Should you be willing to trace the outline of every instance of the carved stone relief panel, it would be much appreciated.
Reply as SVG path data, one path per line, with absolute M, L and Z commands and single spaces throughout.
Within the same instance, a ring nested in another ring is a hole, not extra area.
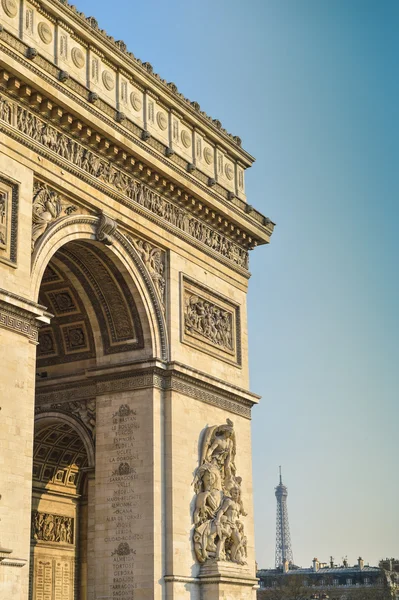
M 149 242 L 141 239 L 136 236 L 127 235 L 126 237 L 135 248 L 140 256 L 154 284 L 162 303 L 163 308 L 165 309 L 166 277 L 165 279 L 166 257 L 166 252 L 155 246 Z
M 38 181 L 34 181 L 32 212 L 32 253 L 38 240 L 53 222 L 78 210 L 77 207 L 55 190 L 50 187 L 45 183 Z
M 18 185 L 5 178 L 0 175 L 0 261 L 12 264 L 16 264 L 17 253 L 18 199 Z
M 181 275 L 181 331 L 182 341 L 200 350 L 211 354 L 229 362 L 240 365 L 241 361 L 240 316 L 239 307 L 226 298 L 216 294 L 206 287 Z
M 64 544 L 74 544 L 74 519 L 70 517 L 66 516 L 44 513 L 37 511 L 33 511 L 32 516 L 32 541 L 52 542 Z
M 236 450 L 236 439 L 233 422 L 228 418 L 225 424 L 217 425 L 206 428 L 202 441 L 199 465 L 196 471 L 193 484 L 196 495 L 193 519 L 194 524 L 193 539 L 194 552 L 199 563 L 204 563 L 209 560 L 220 561 L 228 561 L 242 565 L 246 564 L 247 552 L 247 540 L 241 518 L 247 516 L 241 497 L 241 486 L 242 478 L 238 476 L 235 462 Z

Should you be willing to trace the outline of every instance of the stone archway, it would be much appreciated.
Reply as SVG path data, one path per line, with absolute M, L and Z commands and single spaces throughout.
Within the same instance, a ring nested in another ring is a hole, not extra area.
M 109 482 L 120 478 L 132 482 L 134 470 L 131 448 L 126 442 L 110 466 L 107 453 L 101 445 L 111 429 L 108 406 L 113 402 L 126 407 L 123 389 L 115 380 L 115 373 L 151 360 L 159 348 L 163 356 L 167 350 L 166 337 L 154 332 L 153 316 L 159 321 L 159 296 L 144 262 L 131 242 L 120 234 L 112 238 L 113 248 L 99 241 L 98 226 L 102 219 L 97 217 L 80 220 L 72 217 L 50 230 L 40 240 L 33 256 L 33 280 L 37 285 L 37 299 L 50 313 L 50 323 L 43 324 L 39 330 L 36 362 L 35 433 L 33 462 L 30 600 L 43 600 L 48 597 L 55 600 L 88 600 L 99 578 L 95 573 L 98 555 L 105 555 L 96 541 L 95 510 L 104 499 L 104 492 L 99 492 L 102 477 L 107 476 L 104 491 L 109 488 Z M 129 504 L 128 493 L 113 496 L 114 502 L 105 509 L 100 522 L 109 522 L 108 527 L 116 527 L 115 503 Z M 98 448 L 95 433 L 98 419 L 103 425 Z M 144 393 L 151 403 L 152 391 L 150 386 Z M 128 417 L 133 415 L 133 409 L 127 408 Z M 150 426 L 144 436 L 152 433 Z M 136 534 L 131 534 L 132 539 L 139 539 Z M 96 466 L 100 475 L 96 480 Z M 101 384 L 103 392 L 99 398 Z
M 85 287 L 84 282 L 97 270 L 92 261 L 101 261 L 111 275 L 105 285 L 109 289 L 109 279 L 113 279 L 114 284 L 123 284 L 122 294 L 134 296 L 133 309 L 133 317 L 139 315 L 145 329 L 144 333 L 147 357 L 156 357 L 167 361 L 170 353 L 165 315 L 166 287 L 165 267 L 165 253 L 147 242 L 122 233 L 118 229 L 116 223 L 103 214 L 99 216 L 85 215 L 72 215 L 55 222 L 37 241 L 32 255 L 31 286 L 32 295 L 36 300 L 40 300 L 40 292 L 46 277 L 45 272 L 52 262 L 59 260 L 66 264 L 68 271 L 71 259 L 68 255 L 74 250 L 75 276 L 77 271 L 81 271 L 80 286 Z M 157 252 L 160 256 L 159 260 L 163 275 L 154 271 L 146 257 L 145 246 L 149 247 L 152 253 Z M 77 249 L 77 244 L 91 251 L 90 265 L 82 263 L 82 249 Z M 92 287 L 99 291 L 101 285 L 93 283 Z
M 87 546 L 89 526 L 88 510 L 89 496 L 89 480 L 93 467 L 90 463 L 91 459 L 87 451 L 87 435 L 73 418 L 62 414 L 52 413 L 38 418 L 36 422 L 34 442 L 32 486 L 31 568 L 30 575 L 30 600 L 37 600 L 48 597 L 68 600 L 87 599 Z

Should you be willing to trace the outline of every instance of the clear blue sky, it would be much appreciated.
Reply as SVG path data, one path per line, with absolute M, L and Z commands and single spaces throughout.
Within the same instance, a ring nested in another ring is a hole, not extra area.
M 306 567 L 314 557 L 356 560 L 359 555 L 373 565 L 384 555 L 399 555 L 399 438 L 399 285 L 398 281 L 399 165 L 398 95 L 399 9 L 398 1 L 336 0 L 204 0 L 200 2 L 154 0 L 150 3 L 136 0 L 76 0 L 80 10 L 97 18 L 101 27 L 117 39 L 123 39 L 135 56 L 152 63 L 156 72 L 178 85 L 178 89 L 242 139 L 244 147 L 258 159 L 247 175 L 248 201 L 277 223 L 271 245 L 252 252 L 249 309 L 251 388 L 264 398 L 254 413 L 253 434 L 257 560 L 263 568 L 274 564 L 275 510 L 274 486 L 278 484 L 278 465 L 283 464 L 283 477 L 289 489 L 288 505 L 295 562 Z

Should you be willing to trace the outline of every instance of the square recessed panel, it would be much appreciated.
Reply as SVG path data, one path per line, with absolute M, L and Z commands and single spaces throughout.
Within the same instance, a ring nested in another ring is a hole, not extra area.
M 50 449 L 50 447 L 42 445 L 40 445 L 37 450 L 36 453 L 35 458 L 43 460 L 45 460 Z
M 38 338 L 39 344 L 37 349 L 37 353 L 38 359 L 45 357 L 50 357 L 58 355 L 58 349 L 56 340 L 54 334 L 53 330 L 50 328 L 41 328 L 39 331 Z
M 90 349 L 90 344 L 89 339 L 84 321 L 80 321 L 72 324 L 61 325 L 60 327 L 62 334 L 65 354 L 70 354 L 89 351 Z
M 42 480 L 44 481 L 48 481 L 52 479 L 53 477 L 54 471 L 54 467 L 52 467 L 46 466 L 43 471 Z
M 64 288 L 52 291 L 46 293 L 46 296 L 56 316 L 66 316 L 79 313 L 80 312 L 79 308 L 78 303 L 71 289 L 69 288 Z
M 64 280 L 63 279 L 60 273 L 55 269 L 53 265 L 52 266 L 48 265 L 45 270 L 42 280 L 42 285 L 48 284 L 52 283 L 52 284 L 61 282 Z
M 41 464 L 35 464 L 34 462 L 33 466 L 32 477 L 36 479 L 40 479 L 40 474 L 42 466 Z

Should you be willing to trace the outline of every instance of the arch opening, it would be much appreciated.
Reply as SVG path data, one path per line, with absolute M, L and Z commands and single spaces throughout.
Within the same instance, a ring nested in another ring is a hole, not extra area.
M 89 547 L 93 536 L 94 520 L 89 516 L 95 502 L 95 456 L 96 392 L 81 397 L 79 390 L 91 385 L 90 374 L 91 370 L 101 367 L 103 373 L 115 366 L 153 357 L 158 347 L 148 299 L 143 292 L 144 287 L 123 254 L 92 239 L 87 233 L 71 240 L 67 235 L 65 244 L 53 244 L 53 251 L 49 250 L 49 239 L 43 247 L 43 255 L 49 258 L 40 265 L 41 279 L 38 289 L 38 301 L 53 315 L 49 323 L 40 327 L 36 361 L 35 427 L 32 490 L 30 599 L 35 600 L 46 596 L 63 600 L 87 600 L 90 577 L 88 570 Z M 77 388 L 78 396 L 72 394 Z
M 39 303 L 47 307 L 53 316 L 49 325 L 45 325 L 40 329 L 37 356 L 37 365 L 39 374 L 65 374 L 104 363 L 127 361 L 132 358 L 148 357 L 152 355 L 152 345 L 149 329 L 138 291 L 126 270 L 109 251 L 96 242 L 85 240 L 70 241 L 59 248 L 52 257 L 44 270 L 39 293 Z
M 59 598 L 63 600 L 82 600 L 86 598 L 87 580 L 86 576 L 88 527 L 88 478 L 91 470 L 85 443 L 79 431 L 79 427 L 75 427 L 72 419 L 62 418 L 62 415 L 53 414 L 38 421 L 35 431 L 34 441 L 32 485 L 31 554 L 30 599 L 35 600 L 42 597 Z

